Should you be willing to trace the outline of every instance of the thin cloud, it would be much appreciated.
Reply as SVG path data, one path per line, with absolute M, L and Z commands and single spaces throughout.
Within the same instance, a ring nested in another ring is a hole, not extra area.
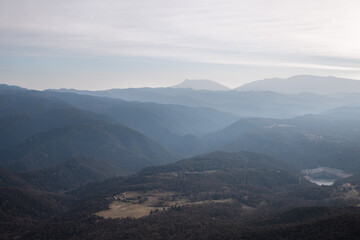
M 37 0 L 0 0 L 0 53 L 8 57 L 25 55 L 54 56 L 63 55 L 68 57 L 93 55 L 102 56 L 122 56 L 157 58 L 188 62 L 261 66 L 276 66 L 344 71 L 360 71 L 357 65 L 360 54 L 359 46 L 360 36 L 358 29 L 360 22 L 360 0 L 320 0 L 316 1 L 310 0 L 299 1 L 295 0 L 246 0 L 242 1 L 228 0 L 194 0 L 190 1 L 146 0 L 123 1 L 107 0 L 82 1 L 78 0 L 53 1 Z

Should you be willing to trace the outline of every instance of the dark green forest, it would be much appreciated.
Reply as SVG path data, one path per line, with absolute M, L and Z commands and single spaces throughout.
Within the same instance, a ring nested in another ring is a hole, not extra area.
M 358 239 L 360 219 L 359 137 L 356 129 L 360 129 L 359 111 L 354 102 L 350 107 L 347 100 L 336 98 L 331 101 L 331 110 L 325 107 L 328 96 L 285 95 L 267 92 L 212 92 L 175 89 L 139 89 L 114 91 L 114 97 L 104 96 L 104 92 L 95 93 L 59 91 L 36 91 L 1 85 L 0 96 L 0 239 L 247 239 Z M 128 101 L 116 97 L 121 93 L 125 97 L 139 97 L 143 92 L 153 96 L 159 96 L 165 92 L 170 95 L 168 104 L 157 102 Z M 280 104 L 278 110 L 285 111 L 278 119 L 262 109 L 273 104 Z M 293 104 L 300 104 L 306 113 L 289 117 Z M 329 186 L 316 184 L 313 180 L 322 177 L 335 182 Z M 175 105 L 178 96 L 189 98 L 193 104 Z M 241 103 L 243 116 L 237 111 L 232 111 L 230 105 Z M 217 99 L 223 99 L 225 108 L 214 107 Z M 254 115 L 249 106 L 261 106 Z M 308 170 L 314 174 L 307 175 L 301 170 Z M 308 98 L 316 102 L 311 107 Z M 320 111 L 316 114 L 309 114 L 316 109 Z M 248 112 L 246 107 L 245 100 L 249 102 Z

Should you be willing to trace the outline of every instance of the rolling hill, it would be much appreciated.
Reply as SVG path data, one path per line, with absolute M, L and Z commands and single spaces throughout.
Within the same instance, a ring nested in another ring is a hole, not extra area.
M 4 168 L 0 167 L 1 176 L 0 177 L 0 187 L 13 187 L 44 191 L 53 192 L 62 192 L 71 190 L 82 186 L 90 182 L 101 181 L 111 177 L 119 176 L 121 175 L 121 171 L 115 167 L 108 164 L 102 160 L 90 157 L 73 157 L 57 165 L 39 170 L 23 172 L 17 172 Z
M 231 114 L 203 107 L 195 108 L 178 105 L 168 104 L 161 104 L 137 102 L 131 102 L 115 99 L 74 94 L 53 92 L 46 92 L 55 96 L 65 102 L 83 110 L 94 112 L 108 117 L 122 124 L 140 132 L 177 153 L 183 156 L 191 155 L 205 149 L 199 142 L 199 136 L 218 130 L 237 120 L 236 116 Z
M 15 170 L 32 170 L 56 165 L 71 157 L 83 155 L 97 157 L 115 166 L 120 167 L 122 171 L 127 173 L 136 171 L 142 168 L 153 164 L 168 163 L 177 159 L 170 151 L 136 131 L 116 123 L 117 121 L 108 116 L 76 108 L 70 104 L 47 92 L 32 91 L 15 87 L 1 86 L 0 97 L 0 155 L 1 159 L 0 164 Z
M 36 133 L 38 133 L 59 127 L 74 124 L 89 124 L 93 123 L 95 124 L 99 121 L 112 121 L 109 117 L 78 109 L 73 107 L 61 100 L 39 91 L 31 91 L 19 88 L 10 88 L 14 90 L 8 91 L 0 92 L 0 148 L 3 148 L 15 145 Z
M 350 236 L 358 231 L 355 227 L 359 214 L 358 209 L 352 206 L 360 201 L 343 198 L 330 199 L 335 188 L 317 186 L 301 178 L 294 167 L 267 155 L 249 152 L 229 153 L 220 151 L 188 158 L 168 165 L 149 167 L 131 176 L 110 178 L 100 182 L 93 182 L 69 192 L 67 196 L 19 189 L 13 190 L 8 189 L 2 198 L 9 208 L 16 210 L 16 214 L 10 217 L 9 212 L 4 211 L 7 221 L 0 221 L 0 225 L 4 230 L 2 234 L 11 237 L 16 236 L 20 239 L 57 239 L 64 238 L 97 239 L 101 238 L 112 239 L 124 238 L 129 239 L 165 239 L 169 238 L 192 239 L 206 239 L 210 238 L 229 239 L 263 239 L 269 236 L 281 239 L 282 234 L 300 236 L 304 239 L 310 239 L 304 232 L 316 237 L 332 236 Z M 344 207 L 331 206 L 342 199 Z M 28 204 L 39 198 L 38 204 L 32 207 Z M 40 208 L 42 203 L 47 204 L 48 208 Z M 24 204 L 22 210 L 18 209 L 19 204 Z M 145 215 L 137 216 L 143 210 Z M 8 203 L 10 198 L 14 206 Z M 50 219 L 47 214 L 54 214 Z M 342 235 L 337 232 L 342 228 Z M 27 223 L 19 220 L 27 219 Z M 112 214 L 108 218 L 106 214 Z M 45 213 L 39 210 L 44 209 Z M 131 217 L 133 213 L 136 217 Z
M 85 197 L 94 196 L 111 196 L 126 191 L 152 191 L 158 189 L 168 192 L 177 192 L 185 197 L 197 198 L 212 199 L 213 195 L 224 195 L 220 199 L 238 196 L 240 201 L 244 201 L 250 204 L 246 199 L 252 195 L 253 204 L 259 203 L 260 199 L 266 198 L 273 199 L 275 192 L 270 193 L 269 189 L 280 192 L 285 189 L 313 185 L 304 181 L 299 184 L 299 178 L 294 167 L 267 155 L 256 153 L 247 152 L 231 153 L 221 151 L 200 155 L 179 161 L 172 164 L 146 168 L 134 175 L 124 178 L 115 178 L 104 181 L 100 183 L 94 183 L 74 191 L 72 195 Z M 240 200 L 241 193 L 245 191 L 250 195 L 244 199 Z
M 213 91 L 178 88 L 154 89 L 116 89 L 104 91 L 67 93 L 62 91 L 35 91 L 0 85 L 0 165 L 8 168 L 0 167 L 0 238 L 11 239 L 228 239 L 287 239 L 291 236 L 302 239 L 342 238 L 349 239 L 358 235 L 357 225 L 359 221 L 359 174 L 337 182 L 332 186 L 317 186 L 298 173 L 300 169 L 322 166 L 342 169 L 353 173 L 360 172 L 359 153 L 359 95 L 355 93 L 324 96 L 311 93 L 289 94 L 249 91 Z M 210 152 L 178 161 L 171 149 L 183 155 Z M 120 97 L 143 101 L 150 99 L 155 100 L 147 103 L 124 101 Z M 285 120 L 283 116 L 293 116 L 310 112 L 318 112 Z M 155 101 L 171 102 L 177 104 L 160 104 Z M 253 116 L 235 121 L 238 116 Z M 151 140 L 156 139 L 170 150 Z M 180 106 L 180 102 L 191 106 Z
M 310 93 L 294 94 L 283 94 L 267 91 L 213 91 L 173 88 L 133 88 L 131 89 L 115 89 L 96 91 L 85 91 L 70 89 L 61 89 L 52 91 L 76 93 L 79 94 L 113 98 L 122 99 L 128 101 L 150 102 L 164 104 L 173 104 L 182 105 L 190 107 L 202 107 L 211 108 L 223 112 L 230 113 L 242 117 L 288 118 L 298 116 L 310 113 L 317 113 L 345 105 L 360 103 L 360 96 L 355 96 L 350 99 L 346 96 L 324 96 Z
M 72 190 L 87 184 L 87 183 L 105 180 L 105 179 L 122 175 L 121 174 L 121 170 L 109 164 L 102 160 L 90 157 L 74 157 L 55 166 L 29 172 L 19 172 L 18 175 L 22 177 L 26 181 L 35 189 L 51 192 L 60 192 Z
M 203 150 L 205 149 L 198 144 L 200 136 L 221 129 L 237 119 L 235 115 L 207 108 L 193 108 L 179 105 L 131 102 L 116 99 L 47 91 L 44 92 L 34 91 L 18 88 L 9 92 L 0 93 L 0 148 L 9 147 L 19 143 L 32 135 L 52 129 L 68 125 L 85 124 L 95 124 L 99 121 L 106 121 L 112 123 L 119 123 L 142 133 L 153 140 L 165 146 L 180 155 L 185 156 L 191 155 L 198 152 L 198 149 Z
M 319 218 L 326 220 L 338 217 L 340 213 L 346 214 L 352 212 L 334 208 L 322 207 L 289 209 L 290 206 L 313 204 L 329 195 L 325 195 L 313 201 L 315 195 L 323 191 L 322 187 L 316 186 L 306 181 L 299 182 L 299 176 L 292 172 L 294 168 L 285 163 L 263 154 L 244 152 L 236 153 L 214 152 L 179 161 L 169 165 L 147 168 L 134 175 L 124 178 L 117 178 L 109 179 L 99 183 L 93 183 L 72 192 L 72 197 L 79 197 L 83 199 L 82 205 L 77 205 L 78 209 L 74 208 L 72 213 L 49 222 L 24 236 L 40 239 L 45 239 L 51 237 L 58 238 L 65 233 L 70 237 L 91 238 L 95 239 L 101 236 L 110 239 L 115 239 L 119 237 L 134 239 L 138 238 L 159 239 L 173 238 L 188 239 L 207 239 L 215 236 L 220 239 L 236 238 L 257 239 L 253 236 L 263 236 L 265 230 L 272 230 L 280 227 L 289 231 L 285 222 L 289 216 L 295 215 L 299 218 L 293 218 L 293 225 L 305 224 Z M 123 214 L 135 213 L 133 209 L 137 206 L 137 212 L 146 207 L 150 213 L 144 217 L 121 217 L 121 208 L 130 207 Z M 311 192 L 311 198 L 301 197 L 294 197 L 294 192 L 305 190 Z M 97 217 L 110 211 L 114 211 L 112 217 Z M 155 210 L 153 205 L 147 205 L 155 201 L 159 209 Z M 122 196 L 123 199 L 114 200 L 116 196 Z M 109 204 L 110 209 L 106 209 L 106 203 Z M 115 204 L 118 208 L 111 208 Z M 98 212 L 102 208 L 106 210 Z
M 289 94 L 293 94 L 305 92 L 319 94 L 328 94 L 344 92 L 360 92 L 360 81 L 356 80 L 342 78 L 332 77 L 326 77 L 306 75 L 300 75 L 296 76 L 293 76 L 285 79 L 281 78 L 277 78 L 267 79 L 251 82 L 243 85 L 234 90 L 241 91 L 270 91 Z
M 315 168 L 320 166 L 336 168 L 352 172 L 356 172 L 360 171 L 359 161 L 357 159 L 359 152 L 357 147 L 360 141 L 357 132 L 360 126 L 359 122 L 357 119 L 359 108 L 342 108 L 316 115 L 308 115 L 291 119 L 267 119 L 263 118 L 249 119 L 242 119 L 234 123 L 220 131 L 206 136 L 205 139 L 211 149 L 222 149 L 228 151 L 242 151 L 240 150 L 259 152 L 270 154 L 282 160 L 290 163 L 302 169 L 311 168 Z
M 104 122 L 96 124 L 92 124 L 70 125 L 54 129 L 34 135 L 15 146 L 0 150 L 0 155 L 2 158 L 1 164 L 14 170 L 32 170 L 52 166 L 60 163 L 71 157 L 84 155 L 99 158 L 114 166 L 119 167 L 122 171 L 127 173 L 136 171 L 144 167 L 154 164 L 160 164 L 167 163 L 177 160 L 174 156 L 160 145 L 152 141 L 143 135 L 129 128 Z

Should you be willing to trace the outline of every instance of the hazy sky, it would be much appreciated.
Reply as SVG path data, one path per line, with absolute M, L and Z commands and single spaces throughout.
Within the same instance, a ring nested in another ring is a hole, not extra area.
M 153 87 L 174 85 L 185 79 L 211 79 L 230 87 L 237 87 L 250 81 L 273 77 L 287 77 L 298 74 L 328 75 L 360 79 L 360 0 L 188 0 L 63 0 L 59 1 L 43 0 L 0 0 L 0 82 L 36 89 L 55 88 L 101 89 L 149 86 Z

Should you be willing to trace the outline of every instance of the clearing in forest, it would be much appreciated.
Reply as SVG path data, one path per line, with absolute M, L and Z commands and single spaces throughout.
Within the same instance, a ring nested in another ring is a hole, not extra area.
M 187 199 L 175 193 L 169 192 L 150 191 L 145 193 L 141 192 L 125 192 L 118 195 L 114 196 L 115 201 L 114 201 L 109 205 L 109 209 L 101 211 L 96 213 L 96 215 L 106 218 L 124 218 L 128 217 L 139 218 L 149 215 L 153 211 L 165 210 L 171 207 L 180 206 L 186 205 L 201 204 L 212 202 L 229 202 L 233 199 L 198 201 L 199 202 L 191 202 Z

